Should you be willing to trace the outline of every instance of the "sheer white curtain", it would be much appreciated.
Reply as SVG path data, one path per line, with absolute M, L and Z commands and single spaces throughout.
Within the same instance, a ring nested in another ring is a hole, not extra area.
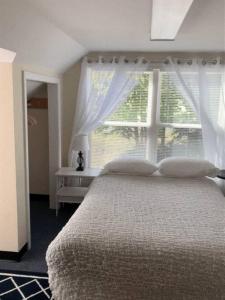
M 103 62 L 102 58 L 99 58 L 98 62 L 90 62 L 85 58 L 82 63 L 81 70 L 81 74 L 77 98 L 73 127 L 69 152 L 69 165 L 71 165 L 74 160 L 75 151 L 73 150 L 76 143 L 76 138 L 81 135 L 88 135 L 100 125 L 101 125 L 108 116 L 114 112 L 118 105 L 122 103 L 138 82 L 138 78 L 142 72 L 148 69 L 149 65 L 142 57 L 133 62 L 127 61 L 124 57 L 120 57 L 118 60 L 114 58 L 111 63 Z
M 163 67 L 169 73 L 171 78 L 178 89 L 193 108 L 198 115 L 202 128 L 203 143 L 205 158 L 213 163 L 220 168 L 225 168 L 225 70 L 224 65 L 220 63 L 220 59 L 218 57 L 214 63 L 205 63 L 203 59 L 195 59 L 191 62 L 186 62 L 182 63 L 177 59 L 169 57 L 169 64 Z

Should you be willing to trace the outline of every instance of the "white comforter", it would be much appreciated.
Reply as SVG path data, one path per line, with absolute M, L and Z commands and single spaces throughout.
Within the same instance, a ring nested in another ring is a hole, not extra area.
M 47 252 L 47 260 L 50 284 L 55 300 L 62 300 L 108 300 L 133 300 L 176 299 L 207 300 L 225 299 L 225 200 L 222 194 L 214 182 L 208 179 L 179 179 L 156 176 L 148 177 L 116 175 L 106 175 L 95 179 L 86 198 L 67 224 L 50 245 Z

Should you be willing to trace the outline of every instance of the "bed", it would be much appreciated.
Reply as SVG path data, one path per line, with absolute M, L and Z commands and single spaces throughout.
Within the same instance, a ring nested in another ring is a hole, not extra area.
M 214 182 L 207 178 L 187 179 L 171 178 L 160 176 L 149 176 L 103 175 L 94 180 L 89 191 L 82 204 L 59 234 L 50 245 L 47 252 L 47 260 L 50 285 L 55 300 L 108 300 L 121 300 L 180 299 L 189 300 L 225 299 L 225 199 L 221 192 Z

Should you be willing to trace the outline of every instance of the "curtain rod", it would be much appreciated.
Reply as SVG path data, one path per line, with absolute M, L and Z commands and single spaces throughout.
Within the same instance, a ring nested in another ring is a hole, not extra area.
M 144 57 L 137 57 L 132 59 L 130 58 L 124 57 L 124 62 L 128 63 L 130 62 L 137 63 L 139 59 L 142 59 L 143 63 L 162 64 L 169 64 L 169 59 L 167 58 L 159 60 L 151 60 Z M 114 63 L 112 62 L 118 63 L 120 58 L 121 57 L 114 57 L 116 56 L 110 57 L 104 57 L 100 56 L 97 58 L 89 57 L 85 57 L 87 62 L 90 63 L 97 63 L 101 61 L 101 63 Z M 218 58 L 214 58 L 206 59 L 202 58 L 202 64 L 213 64 L 222 63 L 222 57 L 216 57 Z M 192 64 L 195 59 L 196 61 L 196 58 L 176 58 L 177 63 L 180 64 L 184 63 L 191 64 Z

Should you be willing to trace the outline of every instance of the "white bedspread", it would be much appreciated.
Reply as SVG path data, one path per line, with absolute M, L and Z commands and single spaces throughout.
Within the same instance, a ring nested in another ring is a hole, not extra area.
M 47 252 L 47 262 L 51 289 L 56 300 L 108 300 L 152 300 L 156 299 L 207 300 L 225 299 L 225 199 L 215 183 L 209 179 L 184 179 L 166 178 L 158 176 L 146 177 L 115 175 L 105 175 L 95 179 L 86 198 L 67 224 L 50 245 Z

